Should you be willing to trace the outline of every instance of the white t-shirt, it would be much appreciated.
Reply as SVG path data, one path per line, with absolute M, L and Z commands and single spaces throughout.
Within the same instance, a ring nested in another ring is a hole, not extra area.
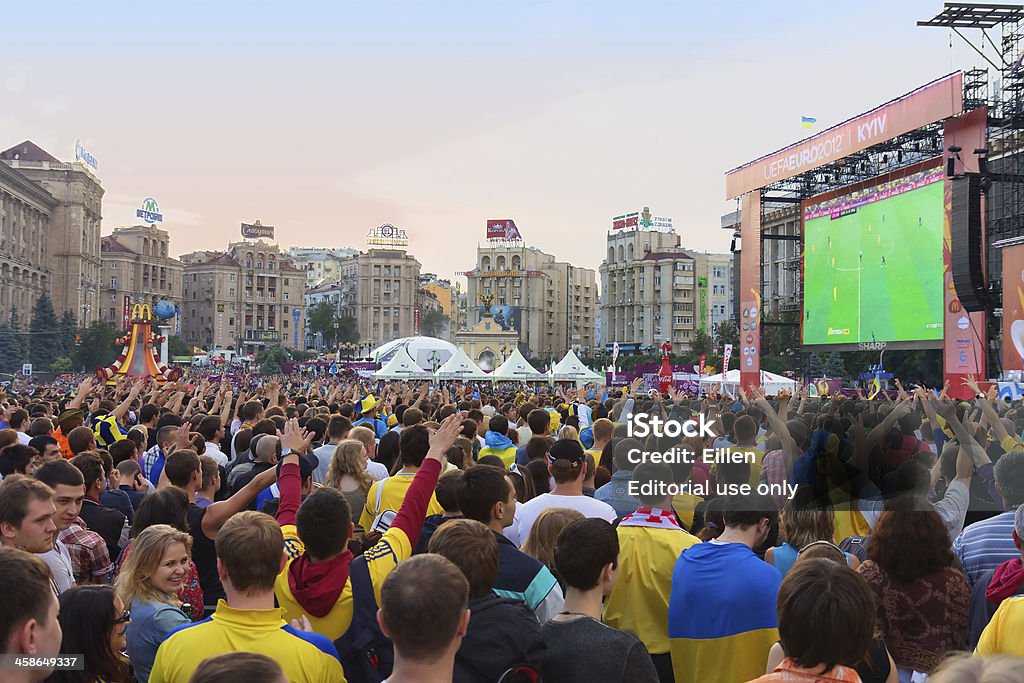
M 389 477 L 389 473 L 387 467 L 381 463 L 374 461 L 368 461 L 366 468 L 368 473 L 377 481 L 381 481 Z
M 617 518 L 615 511 L 609 504 L 584 495 L 560 495 L 548 493 L 536 497 L 517 507 L 518 527 L 520 543 L 525 544 L 536 518 L 546 509 L 558 507 L 574 509 L 582 513 L 585 517 L 603 519 L 611 523 Z
M 65 544 L 56 538 L 54 548 L 50 551 L 36 555 L 49 566 L 53 580 L 59 592 L 62 593 L 75 585 L 72 561 Z
M 205 454 L 214 458 L 219 466 L 226 466 L 228 463 L 228 458 L 221 450 L 218 444 L 208 441 L 206 444 Z
M 31 438 L 26 432 L 17 432 L 17 437 L 20 444 L 24 445 L 28 445 L 31 439 Z

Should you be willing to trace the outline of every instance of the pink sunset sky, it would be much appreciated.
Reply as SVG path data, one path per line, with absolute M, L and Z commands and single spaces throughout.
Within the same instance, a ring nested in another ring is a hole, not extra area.
M 23 3 L 5 9 L 5 57 L 0 67 L 0 150 L 29 138 L 60 159 L 71 159 L 77 137 L 97 159 L 105 190 L 103 232 L 136 222 L 134 212 L 146 195 L 158 199 L 175 254 L 222 247 L 239 237 L 240 221 L 276 225 L 279 245 L 365 248 L 366 231 L 386 221 L 406 230 L 423 270 L 447 276 L 473 266 L 487 218 L 514 218 L 527 243 L 583 267 L 598 268 L 612 216 L 650 206 L 655 215 L 671 216 L 686 248 L 726 252 L 730 236 L 718 228 L 721 215 L 735 207 L 724 201 L 724 171 L 802 137 L 800 116 L 814 116 L 822 129 L 953 70 L 982 62 L 943 30 L 918 28 L 913 23 L 941 10 L 940 1 L 872 2 L 721 2 L 705 8 L 686 2 L 390 3 L 388 7 L 325 3 L 175 3 L 154 8 L 142 3 Z

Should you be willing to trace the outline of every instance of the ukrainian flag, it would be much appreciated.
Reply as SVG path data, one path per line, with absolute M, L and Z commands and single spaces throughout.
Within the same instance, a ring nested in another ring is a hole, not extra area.
M 719 544 L 703 543 L 691 547 L 682 552 L 674 568 L 668 616 L 668 632 L 675 680 L 705 683 L 734 683 L 751 680 L 763 675 L 770 649 L 778 639 L 776 601 L 782 577 L 777 569 L 758 558 L 749 547 L 739 543 Z
M 802 128 L 807 129 L 812 129 L 816 122 L 816 118 L 803 116 L 801 118 L 801 124 Z

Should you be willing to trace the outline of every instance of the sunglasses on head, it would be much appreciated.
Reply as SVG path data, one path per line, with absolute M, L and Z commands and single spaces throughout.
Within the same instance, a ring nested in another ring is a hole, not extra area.
M 131 621 L 131 614 L 129 610 L 125 609 L 121 617 L 114 620 L 114 624 L 118 624 L 127 623 Z

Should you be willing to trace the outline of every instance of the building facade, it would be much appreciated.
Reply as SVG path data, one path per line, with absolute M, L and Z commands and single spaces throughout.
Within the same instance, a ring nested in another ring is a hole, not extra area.
M 766 207 L 762 219 L 761 289 L 762 303 L 765 315 L 776 316 L 786 313 L 799 313 L 802 303 L 801 272 L 802 262 L 801 221 L 799 205 L 788 205 L 781 208 Z M 735 232 L 739 229 L 741 212 L 736 211 L 722 217 L 722 228 Z M 734 271 L 738 277 L 739 260 L 749 255 L 738 250 L 735 255 Z M 734 297 L 733 306 L 738 308 L 738 301 Z M 757 258 L 757 253 L 751 253 L 748 257 Z
M 374 348 L 394 339 L 414 335 L 421 263 L 414 257 L 401 249 L 371 248 L 365 252 L 360 252 L 351 259 L 355 260 L 357 281 L 356 293 L 358 305 L 356 315 L 360 342 Z
M 696 259 L 697 281 L 697 327 L 712 337 L 717 330 L 719 324 L 732 319 L 733 303 L 732 254 L 689 252 Z
M 0 153 L 0 161 L 42 189 L 55 200 L 45 230 L 45 262 L 49 272 L 49 292 L 58 316 L 67 311 L 73 312 L 80 324 L 85 325 L 99 318 L 101 287 L 101 264 L 100 259 L 103 186 L 82 162 L 62 162 L 30 141 L 26 141 Z M 36 216 L 30 231 L 41 229 L 40 216 Z M 27 227 L 32 224 L 19 222 L 19 226 Z M 29 277 L 30 284 L 33 272 L 30 268 Z M 25 238 L 26 245 L 34 238 Z
M 0 164 L 0 322 L 9 322 L 13 311 L 17 310 L 21 322 L 27 324 L 35 300 L 44 294 L 50 294 L 51 286 L 47 236 L 52 215 L 58 203 L 49 193 L 5 164 Z
M 338 282 L 342 276 L 343 262 L 359 253 L 356 249 L 348 248 L 339 248 L 333 249 L 323 248 L 289 247 L 288 252 L 295 267 L 305 271 L 307 287 L 314 287 Z
M 482 297 L 491 298 L 491 309 L 494 323 L 506 330 L 519 332 L 519 348 L 526 356 L 536 359 L 552 358 L 557 361 L 571 348 L 578 353 L 590 353 L 593 349 L 598 296 L 595 271 L 558 261 L 555 257 L 536 248 L 498 243 L 478 247 L 476 268 L 463 274 L 467 277 L 466 314 L 463 329 L 473 329 L 482 319 L 485 312 Z
M 225 252 L 200 251 L 184 255 L 180 258 L 184 266 L 182 325 L 185 342 L 208 349 L 228 349 L 254 354 L 263 348 L 280 344 L 287 348 L 302 348 L 305 344 L 305 272 L 295 267 L 288 256 L 277 246 L 260 240 L 231 243 Z
M 602 324 L 602 338 L 607 350 L 618 342 L 621 352 L 654 353 L 668 339 L 677 352 L 687 350 L 700 326 L 697 257 L 680 246 L 680 237 L 673 232 L 650 230 L 620 230 L 612 230 L 608 235 L 606 257 L 600 268 L 603 298 L 601 306 Z
M 102 277 L 100 319 L 121 326 L 124 321 L 125 302 L 154 304 L 164 298 L 179 307 L 182 299 L 183 263 L 170 256 L 170 240 L 168 231 L 149 225 L 140 225 L 114 229 L 113 234 L 102 237 L 101 246 Z

